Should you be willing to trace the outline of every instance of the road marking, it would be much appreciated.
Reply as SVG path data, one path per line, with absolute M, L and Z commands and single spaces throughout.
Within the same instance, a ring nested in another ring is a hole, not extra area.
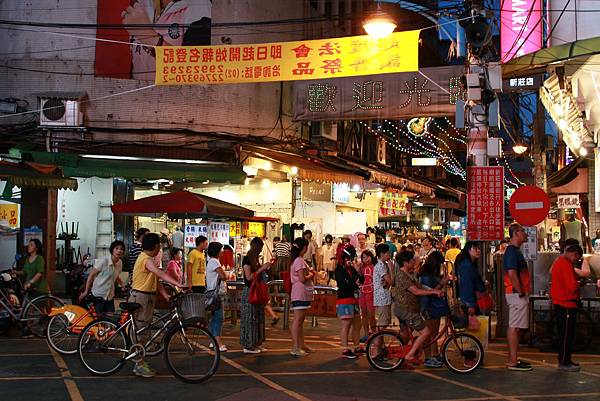
M 557 364 L 549 363 L 544 360 L 534 359 L 533 358 L 521 357 L 522 360 L 535 363 L 540 365 L 549 367 L 558 368 Z M 580 373 L 586 375 L 600 378 L 600 374 L 582 370 L 579 371 L 574 373 Z M 494 351 L 488 351 L 489 353 L 493 353 L 499 355 L 506 356 L 507 354 L 506 352 Z M 553 355 L 556 356 L 556 354 Z
M 83 401 L 83 398 L 68 368 L 62 356 L 55 351 L 53 349 L 49 348 L 53 358 L 60 371 L 65 385 L 69 394 L 71 401 Z
M 541 209 L 545 206 L 543 202 L 517 202 L 519 203 L 515 203 L 515 209 L 518 210 L 526 210 Z
M 288 389 L 272 381 L 260 374 L 251 370 L 232 360 L 226 357 L 221 356 L 221 360 L 233 367 L 252 377 L 257 380 L 270 387 L 278 391 L 282 392 L 290 397 L 295 399 L 299 401 L 311 401 L 310 399 L 294 391 Z
M 423 370 L 413 370 L 413 372 L 418 374 L 448 383 L 461 387 L 490 396 L 494 397 L 494 399 L 509 400 L 514 401 L 518 401 L 518 398 L 502 395 L 502 394 L 487 390 L 474 386 L 470 385 L 454 380 L 442 377 Z

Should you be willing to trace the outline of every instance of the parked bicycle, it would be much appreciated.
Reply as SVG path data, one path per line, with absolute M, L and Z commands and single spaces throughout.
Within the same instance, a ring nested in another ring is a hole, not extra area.
M 421 349 L 425 349 L 443 337 L 444 341 L 441 347 L 441 354 L 444 364 L 452 371 L 458 373 L 468 373 L 478 368 L 482 363 L 484 356 L 483 346 L 477 338 L 457 328 L 464 326 L 463 317 L 446 316 L 444 327 L 426 343 L 422 345 Z M 373 333 L 367 341 L 366 350 L 367 359 L 373 368 L 383 371 L 393 371 L 402 365 L 415 340 L 412 332 L 404 322 L 400 322 L 400 330 L 388 329 Z
M 137 328 L 132 313 L 141 306 L 137 303 L 121 302 L 120 307 L 125 311 L 118 322 L 107 318 L 100 318 L 88 324 L 79 335 L 78 354 L 84 367 L 92 374 L 102 376 L 112 375 L 121 369 L 127 361 L 139 362 L 146 356 L 156 355 L 164 350 L 164 358 L 169 371 L 181 381 L 191 383 L 200 383 L 211 377 L 219 367 L 220 353 L 218 343 L 206 328 L 204 321 L 204 299 L 202 294 L 178 292 L 172 296 L 170 303 L 170 311 L 145 328 Z M 163 334 L 162 342 L 156 347 L 156 340 Z M 146 341 L 143 337 L 150 337 Z M 162 284 L 173 288 L 167 284 Z
M 38 337 L 44 337 L 47 324 L 49 320 L 48 316 L 52 308 L 63 306 L 65 304 L 61 300 L 51 295 L 41 295 L 31 299 L 31 291 L 24 291 L 21 281 L 8 271 L 4 271 L 0 280 L 0 309 L 9 315 L 11 321 L 18 324 L 24 329 L 28 330 L 34 335 Z

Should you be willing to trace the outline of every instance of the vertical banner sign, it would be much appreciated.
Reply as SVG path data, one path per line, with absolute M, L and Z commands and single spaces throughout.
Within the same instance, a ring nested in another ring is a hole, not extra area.
M 207 237 L 207 225 L 186 225 L 184 235 L 184 246 L 188 248 L 195 248 L 196 246 L 195 241 L 196 237 L 202 235 Z
M 501 61 L 505 63 L 515 57 L 519 57 L 539 50 L 542 46 L 542 31 L 543 27 L 542 12 L 542 0 L 503 0 L 502 4 L 500 17 L 501 21 L 500 31 L 501 41 Z
M 230 228 L 229 223 L 218 222 L 216 223 L 210 223 L 209 230 L 209 235 L 208 237 L 210 242 L 218 242 L 224 245 L 229 244 Z
M 414 71 L 418 71 L 418 44 L 420 31 L 415 30 L 394 33 L 385 38 L 375 39 L 367 35 L 326 39 L 273 43 L 209 46 L 156 46 L 156 85 L 179 85 L 202 84 L 241 83 L 319 79 Z
M 504 167 L 493 167 L 468 167 L 467 219 L 468 220 L 467 231 L 468 240 L 485 241 L 502 240 L 504 236 Z
M 537 236 L 538 234 L 536 226 L 525 226 L 523 227 L 528 237 L 528 241 L 521 245 L 521 250 L 524 256 L 525 260 L 529 261 L 533 261 L 537 259 L 538 240 Z

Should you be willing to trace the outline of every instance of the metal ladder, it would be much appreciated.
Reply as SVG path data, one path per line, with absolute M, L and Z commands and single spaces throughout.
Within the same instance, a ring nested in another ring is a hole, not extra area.
M 109 247 L 113 237 L 113 226 L 111 206 L 111 203 L 98 202 L 98 208 L 96 233 L 95 250 L 94 258 L 99 259 L 110 255 Z

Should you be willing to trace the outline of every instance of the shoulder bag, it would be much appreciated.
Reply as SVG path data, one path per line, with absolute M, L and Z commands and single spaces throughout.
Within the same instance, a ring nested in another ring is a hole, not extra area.
M 256 305 L 265 305 L 269 302 L 270 298 L 268 287 L 267 285 L 258 274 L 254 273 L 252 282 L 250 287 L 249 294 L 249 303 Z

